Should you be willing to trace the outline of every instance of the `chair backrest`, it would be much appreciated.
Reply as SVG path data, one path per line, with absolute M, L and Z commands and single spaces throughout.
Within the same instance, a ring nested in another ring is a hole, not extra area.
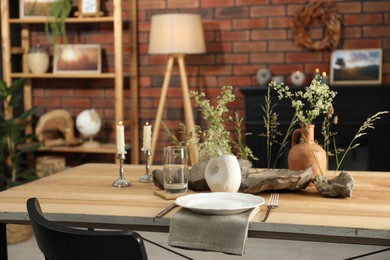
M 117 260 L 128 260 L 132 259 L 137 260 L 147 259 L 147 256 L 142 237 L 138 233 L 131 231 L 105 231 L 85 230 L 67 227 L 49 220 L 44 217 L 38 200 L 34 197 L 27 200 L 27 209 L 37 243 L 39 248 L 47 260 L 83 260 L 87 259 L 100 260 L 106 260 L 110 259 Z

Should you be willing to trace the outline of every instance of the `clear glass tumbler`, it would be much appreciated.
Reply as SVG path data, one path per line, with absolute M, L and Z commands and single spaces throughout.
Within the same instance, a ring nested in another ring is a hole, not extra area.
M 182 193 L 187 191 L 188 187 L 188 158 L 187 149 L 182 146 L 169 146 L 164 148 L 164 188 L 167 193 Z

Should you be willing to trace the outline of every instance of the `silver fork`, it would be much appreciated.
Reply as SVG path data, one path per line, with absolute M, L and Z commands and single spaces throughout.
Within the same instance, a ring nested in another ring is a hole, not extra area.
M 265 222 L 267 219 L 271 210 L 272 209 L 276 208 L 280 205 L 278 205 L 279 199 L 279 194 L 275 193 L 272 193 L 269 200 L 266 212 L 261 221 L 261 222 Z

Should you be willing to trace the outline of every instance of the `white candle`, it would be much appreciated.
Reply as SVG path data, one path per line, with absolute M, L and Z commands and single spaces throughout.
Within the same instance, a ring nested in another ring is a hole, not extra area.
M 147 121 L 143 129 L 143 146 L 142 150 L 145 151 L 150 151 L 151 147 L 151 126 Z
M 124 127 L 122 123 L 122 121 L 120 121 L 116 128 L 116 132 L 117 150 L 117 154 L 125 154 L 125 144 L 124 131 Z

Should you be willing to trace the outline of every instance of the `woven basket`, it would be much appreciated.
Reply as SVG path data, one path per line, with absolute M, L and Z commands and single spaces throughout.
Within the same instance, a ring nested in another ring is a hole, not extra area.
M 41 178 L 52 174 L 56 173 L 65 169 L 65 159 L 64 157 L 56 156 L 42 156 L 36 158 L 35 163 L 36 172 L 37 176 Z
M 6 224 L 7 238 L 7 243 L 10 244 L 18 243 L 26 240 L 30 238 L 32 234 L 32 229 L 30 225 Z

